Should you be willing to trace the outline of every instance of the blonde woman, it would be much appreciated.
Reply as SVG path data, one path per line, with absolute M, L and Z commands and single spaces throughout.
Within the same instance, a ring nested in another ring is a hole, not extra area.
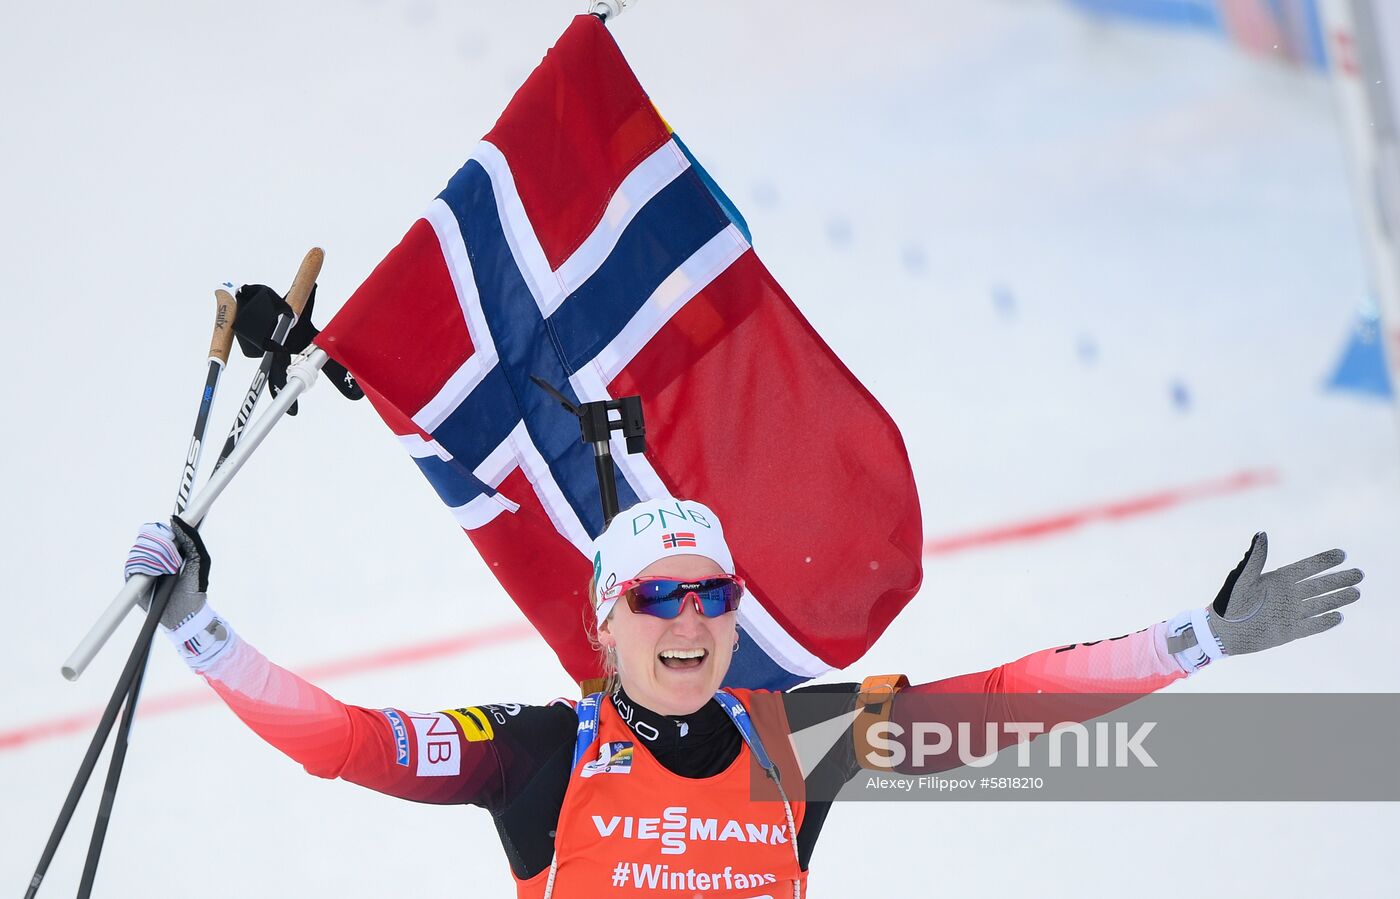
M 162 622 L 181 655 L 255 732 L 317 776 L 339 778 L 412 801 L 480 806 L 492 814 L 520 896 L 594 897 L 615 891 L 632 896 L 800 897 L 830 802 L 802 800 L 802 779 L 784 739 L 785 707 L 796 695 L 827 692 L 851 708 L 862 687 L 853 683 L 802 687 L 784 694 L 721 688 L 738 641 L 735 612 L 744 598 L 744 585 L 717 515 L 701 503 L 668 497 L 639 504 L 619 515 L 594 544 L 594 628 L 611 688 L 577 703 L 479 705 L 428 713 L 350 706 L 270 662 L 206 603 L 210 557 L 197 533 L 182 523 L 145 525 L 128 559 L 127 571 L 180 577 Z M 1124 637 L 1045 650 L 990 670 L 902 688 L 909 694 L 984 694 L 989 708 L 1028 694 L 1114 695 L 1110 706 L 1164 687 L 1216 660 L 1265 649 L 1326 630 L 1342 620 L 1337 608 L 1358 599 L 1359 570 L 1326 573 L 1345 559 L 1337 549 L 1265 574 L 1266 537 L 1259 534 L 1214 601 Z M 750 777 L 765 769 L 781 784 L 780 801 L 755 801 Z M 832 756 L 840 777 L 856 771 L 854 750 Z M 884 680 L 891 691 L 908 681 Z

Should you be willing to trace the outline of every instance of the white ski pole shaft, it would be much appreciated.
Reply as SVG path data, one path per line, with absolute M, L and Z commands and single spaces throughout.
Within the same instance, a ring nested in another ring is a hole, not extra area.
M 294 401 L 312 385 L 329 356 L 319 347 L 289 367 L 287 384 L 270 406 L 249 428 L 238 445 L 199 493 L 192 498 L 185 511 L 184 519 L 196 527 L 214 502 Z M 64 664 L 61 674 L 70 681 L 78 679 L 144 592 L 148 590 L 153 578 L 136 573 L 117 594 Z

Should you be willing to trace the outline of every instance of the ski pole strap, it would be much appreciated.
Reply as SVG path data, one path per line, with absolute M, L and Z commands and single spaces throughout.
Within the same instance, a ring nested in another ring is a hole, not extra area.
M 862 681 L 857 699 L 858 713 L 855 719 L 853 735 L 857 763 L 863 768 L 874 767 L 867 762 L 867 757 L 871 750 L 869 739 L 871 728 L 888 721 L 891 715 L 894 695 L 909 685 L 909 679 L 902 675 L 879 675 L 868 677 Z

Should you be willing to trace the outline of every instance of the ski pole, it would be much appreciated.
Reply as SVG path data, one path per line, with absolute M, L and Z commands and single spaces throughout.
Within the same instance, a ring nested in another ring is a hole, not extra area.
M 297 397 L 314 383 L 317 374 L 328 358 L 324 351 L 318 348 L 289 368 L 287 387 L 279 393 L 271 409 L 250 426 L 240 441 L 235 437 L 236 448 L 216 468 L 202 490 L 190 500 L 183 518 L 192 525 L 197 526 L 211 505 Z M 112 600 L 65 662 L 61 671 L 66 680 L 76 680 L 115 631 L 143 591 L 148 588 L 153 578 L 135 573 Z M 316 248 L 308 253 L 298 274 L 298 281 L 309 264 L 314 266 L 311 282 L 307 286 L 307 295 L 323 258 L 322 250 Z
M 157 589 L 151 605 L 152 613 L 146 619 L 110 698 L 68 793 L 25 895 L 25 899 L 32 899 L 36 894 L 76 808 L 77 804 L 97 762 L 104 745 L 128 692 L 136 667 L 141 666 L 159 617 L 155 609 L 163 611 L 177 579 L 169 576 Z
M 122 703 L 127 702 L 119 748 L 113 751 L 112 764 L 120 778 L 119 752 L 124 756 L 134 693 L 140 692 L 140 676 L 146 669 L 146 659 L 151 645 L 147 635 L 156 633 L 153 622 L 158 622 L 175 584 L 174 577 L 157 590 L 135 644 L 94 734 L 56 822 L 25 895 L 32 896 L 39 888 L 81 796 L 87 785 Z M 175 513 L 179 514 L 185 507 L 193 484 L 206 429 L 209 424 L 209 412 L 234 339 L 234 316 L 238 314 L 238 308 L 228 291 L 218 290 L 214 295 L 214 332 L 209 344 L 209 369 L 204 376 L 204 387 L 199 399 L 199 412 L 195 417 L 195 430 L 191 436 L 179 487 L 175 494 Z M 116 783 L 109 768 L 108 787 L 115 795 Z M 101 806 L 111 816 L 111 802 L 105 796 Z M 100 808 L 97 817 L 104 825 Z
M 233 328 L 237 309 L 234 297 L 222 288 L 215 291 L 217 307 L 215 325 L 210 347 L 207 376 L 174 505 L 174 514 L 181 515 L 186 511 L 192 487 L 197 474 L 209 417 L 221 375 L 226 366 L 234 335 Z M 128 686 L 125 705 L 116 736 L 78 893 L 79 899 L 90 897 L 123 767 L 131 729 L 155 630 L 142 630 L 146 636 L 141 659 Z M 153 601 L 146 614 L 159 620 L 165 609 L 165 603 L 158 604 Z
M 145 641 L 132 650 L 140 654 L 139 662 L 126 690 L 124 706 L 113 744 L 107 775 L 103 788 L 77 895 L 78 899 L 87 899 L 91 894 L 124 764 L 132 724 L 150 654 L 155 631 L 151 628 Z M 154 600 L 147 615 L 159 622 L 163 607 L 158 612 Z
M 237 309 L 236 301 L 228 290 L 221 288 L 215 290 L 217 306 L 215 328 L 211 340 L 206 381 L 178 490 L 174 510 L 174 515 L 182 515 L 187 508 L 197 472 L 210 413 L 222 373 L 226 366 L 232 345 Z

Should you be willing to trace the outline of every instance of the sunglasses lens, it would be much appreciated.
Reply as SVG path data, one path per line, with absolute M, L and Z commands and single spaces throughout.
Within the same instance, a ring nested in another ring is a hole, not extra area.
M 724 577 L 695 582 L 684 582 L 665 579 L 651 579 L 633 584 L 625 593 L 629 605 L 633 611 L 664 619 L 673 619 L 679 616 L 689 595 L 698 596 L 701 613 L 706 617 L 715 617 L 737 610 L 744 589 L 735 579 Z
M 706 588 L 694 591 L 699 598 L 702 614 L 706 617 L 716 617 L 737 609 L 743 588 L 730 579 L 714 579 L 706 583 Z
M 656 580 L 639 583 L 627 591 L 626 596 L 633 611 L 664 619 L 674 619 L 680 615 L 685 594 L 676 590 L 677 582 Z

